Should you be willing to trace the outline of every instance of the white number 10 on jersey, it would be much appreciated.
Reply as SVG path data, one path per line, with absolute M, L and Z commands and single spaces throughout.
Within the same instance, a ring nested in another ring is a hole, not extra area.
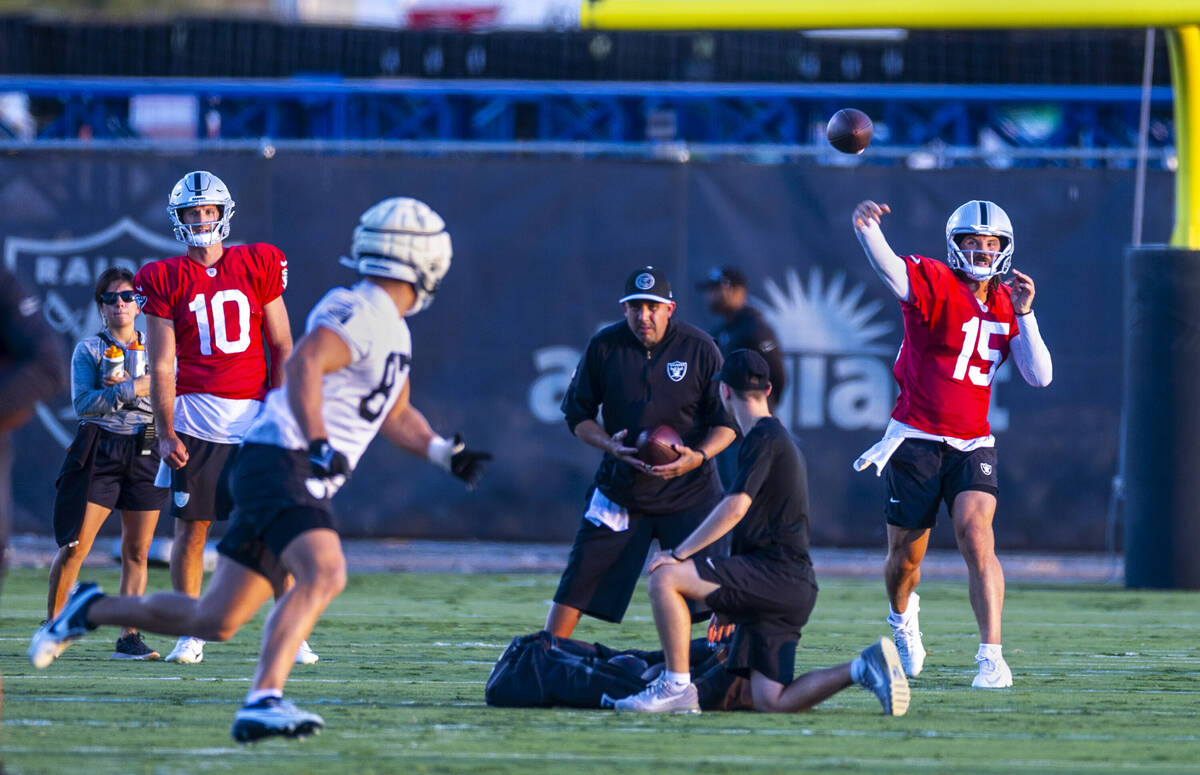
M 1001 352 L 990 348 L 989 341 L 992 335 L 1008 335 L 1010 323 L 987 320 L 982 320 L 978 317 L 974 317 L 962 325 L 964 340 L 953 374 L 953 379 L 961 381 L 967 376 L 974 385 L 985 386 L 990 384 L 1001 359 Z M 978 356 L 991 364 L 986 372 L 982 371 L 979 366 L 968 365 L 973 351 L 977 351 Z
M 241 353 L 250 347 L 250 307 L 248 299 L 242 291 L 237 289 L 221 290 L 214 294 L 211 303 L 211 326 L 207 300 L 205 294 L 197 294 L 189 304 L 187 308 L 195 314 L 199 337 L 201 355 L 212 355 L 214 340 L 218 350 L 226 354 Z M 225 308 L 228 303 L 236 305 L 239 335 L 236 340 L 230 341 L 227 329 Z

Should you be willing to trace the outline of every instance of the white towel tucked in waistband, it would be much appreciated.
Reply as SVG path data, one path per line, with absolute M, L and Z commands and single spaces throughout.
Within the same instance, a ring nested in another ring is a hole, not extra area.
M 892 418 L 885 429 L 884 437 L 880 441 L 860 455 L 851 466 L 857 471 L 862 471 L 874 464 L 877 468 L 877 476 L 881 476 L 883 468 L 902 443 L 907 439 L 919 439 L 945 444 L 961 452 L 971 452 L 977 449 L 991 447 L 996 443 L 993 435 L 975 438 L 965 439 L 930 434 Z
M 876 476 L 881 476 L 883 468 L 906 438 L 901 436 L 886 436 L 859 456 L 852 465 L 855 471 L 862 471 L 874 464 L 877 468 Z
M 584 518 L 598 526 L 607 526 L 615 532 L 621 532 L 627 530 L 629 526 L 629 515 L 626 509 L 613 502 L 601 493 L 599 489 L 595 489 Z

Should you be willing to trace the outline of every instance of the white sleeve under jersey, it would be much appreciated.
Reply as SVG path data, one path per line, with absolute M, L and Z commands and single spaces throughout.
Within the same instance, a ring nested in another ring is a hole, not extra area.
M 1035 315 L 1031 309 L 1028 314 L 1018 317 L 1019 334 L 1011 339 L 1010 346 L 1014 361 L 1020 373 L 1027 383 L 1036 387 L 1046 387 L 1051 383 L 1053 375 L 1052 360 L 1047 347 L 1042 339 Z
M 362 280 L 352 288 L 336 288 L 330 291 L 314 306 L 307 319 L 306 333 L 323 326 L 344 339 L 351 352 L 350 365 L 324 376 L 322 386 L 322 415 L 331 445 L 346 456 L 353 469 L 400 395 L 408 377 L 411 359 L 411 337 L 407 324 L 388 295 L 372 282 Z M 293 449 L 307 449 L 308 441 L 302 435 L 288 403 L 286 385 L 269 393 L 263 410 L 245 440 Z
M 895 253 L 887 242 L 877 221 L 869 221 L 865 230 L 854 229 L 856 234 L 873 268 L 896 297 L 902 301 L 909 301 L 910 288 L 905 261 Z

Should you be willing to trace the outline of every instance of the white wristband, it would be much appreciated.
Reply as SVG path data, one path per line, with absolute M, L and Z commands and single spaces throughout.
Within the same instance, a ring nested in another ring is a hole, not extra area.
M 456 445 L 454 441 L 443 438 L 435 434 L 429 443 L 426 453 L 427 459 L 431 462 L 447 471 L 450 471 L 451 463 L 451 459 L 455 451 Z

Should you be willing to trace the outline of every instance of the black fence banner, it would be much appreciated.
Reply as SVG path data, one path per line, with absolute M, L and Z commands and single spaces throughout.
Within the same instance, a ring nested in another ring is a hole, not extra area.
M 1040 327 L 1054 357 L 1055 381 L 1048 389 L 1030 389 L 1008 364 L 996 375 L 991 419 L 998 443 L 1001 492 L 995 532 L 1003 548 L 1101 549 L 1117 456 L 1122 382 L 1121 261 L 1131 222 L 1133 171 L 1085 168 L 908 170 L 898 167 L 837 168 L 721 162 L 649 162 L 569 158 L 448 158 L 279 152 L 274 155 L 32 151 L 0 159 L 0 229 L 6 265 L 43 299 L 49 321 L 70 346 L 100 326 L 90 295 L 96 276 L 111 264 L 131 267 L 184 251 L 172 238 L 165 207 L 170 188 L 187 171 L 206 168 L 226 180 L 237 203 L 230 240 L 276 243 L 289 257 L 290 282 L 285 298 L 297 337 L 312 304 L 331 286 L 353 283 L 353 273 L 339 265 L 360 212 L 382 198 L 402 194 L 421 198 L 443 215 L 454 240 L 454 263 L 432 307 L 409 320 L 414 336 L 413 401 L 443 434 L 458 432 L 497 457 L 481 487 L 473 493 L 439 470 L 377 440 L 335 502 L 345 535 L 560 541 L 573 536 L 599 453 L 570 436 L 557 406 L 583 347 L 597 327 L 618 319 L 621 283 L 632 268 L 651 263 L 666 270 L 679 297 L 678 317 L 706 328 L 716 324 L 695 285 L 713 265 L 735 264 L 749 276 L 752 301 L 776 328 L 792 378 L 779 411 L 809 460 L 815 545 L 880 546 L 884 536 L 882 479 L 850 470 L 855 457 L 880 437 L 896 395 L 890 369 L 902 335 L 900 308 L 870 268 L 851 229 L 850 212 L 862 198 L 890 204 L 884 230 L 896 252 L 945 257 L 944 221 L 957 205 L 974 198 L 992 199 L 1006 209 L 1015 224 L 1014 267 L 1034 276 Z M 14 480 L 17 531 L 49 533 L 54 476 L 76 421 L 67 395 L 42 402 L 35 421 L 17 432 Z M 1165 239 L 1170 227 L 1171 177 L 1151 173 L 1146 228 L 1151 239 Z M 945 517 L 933 542 L 953 545 Z

